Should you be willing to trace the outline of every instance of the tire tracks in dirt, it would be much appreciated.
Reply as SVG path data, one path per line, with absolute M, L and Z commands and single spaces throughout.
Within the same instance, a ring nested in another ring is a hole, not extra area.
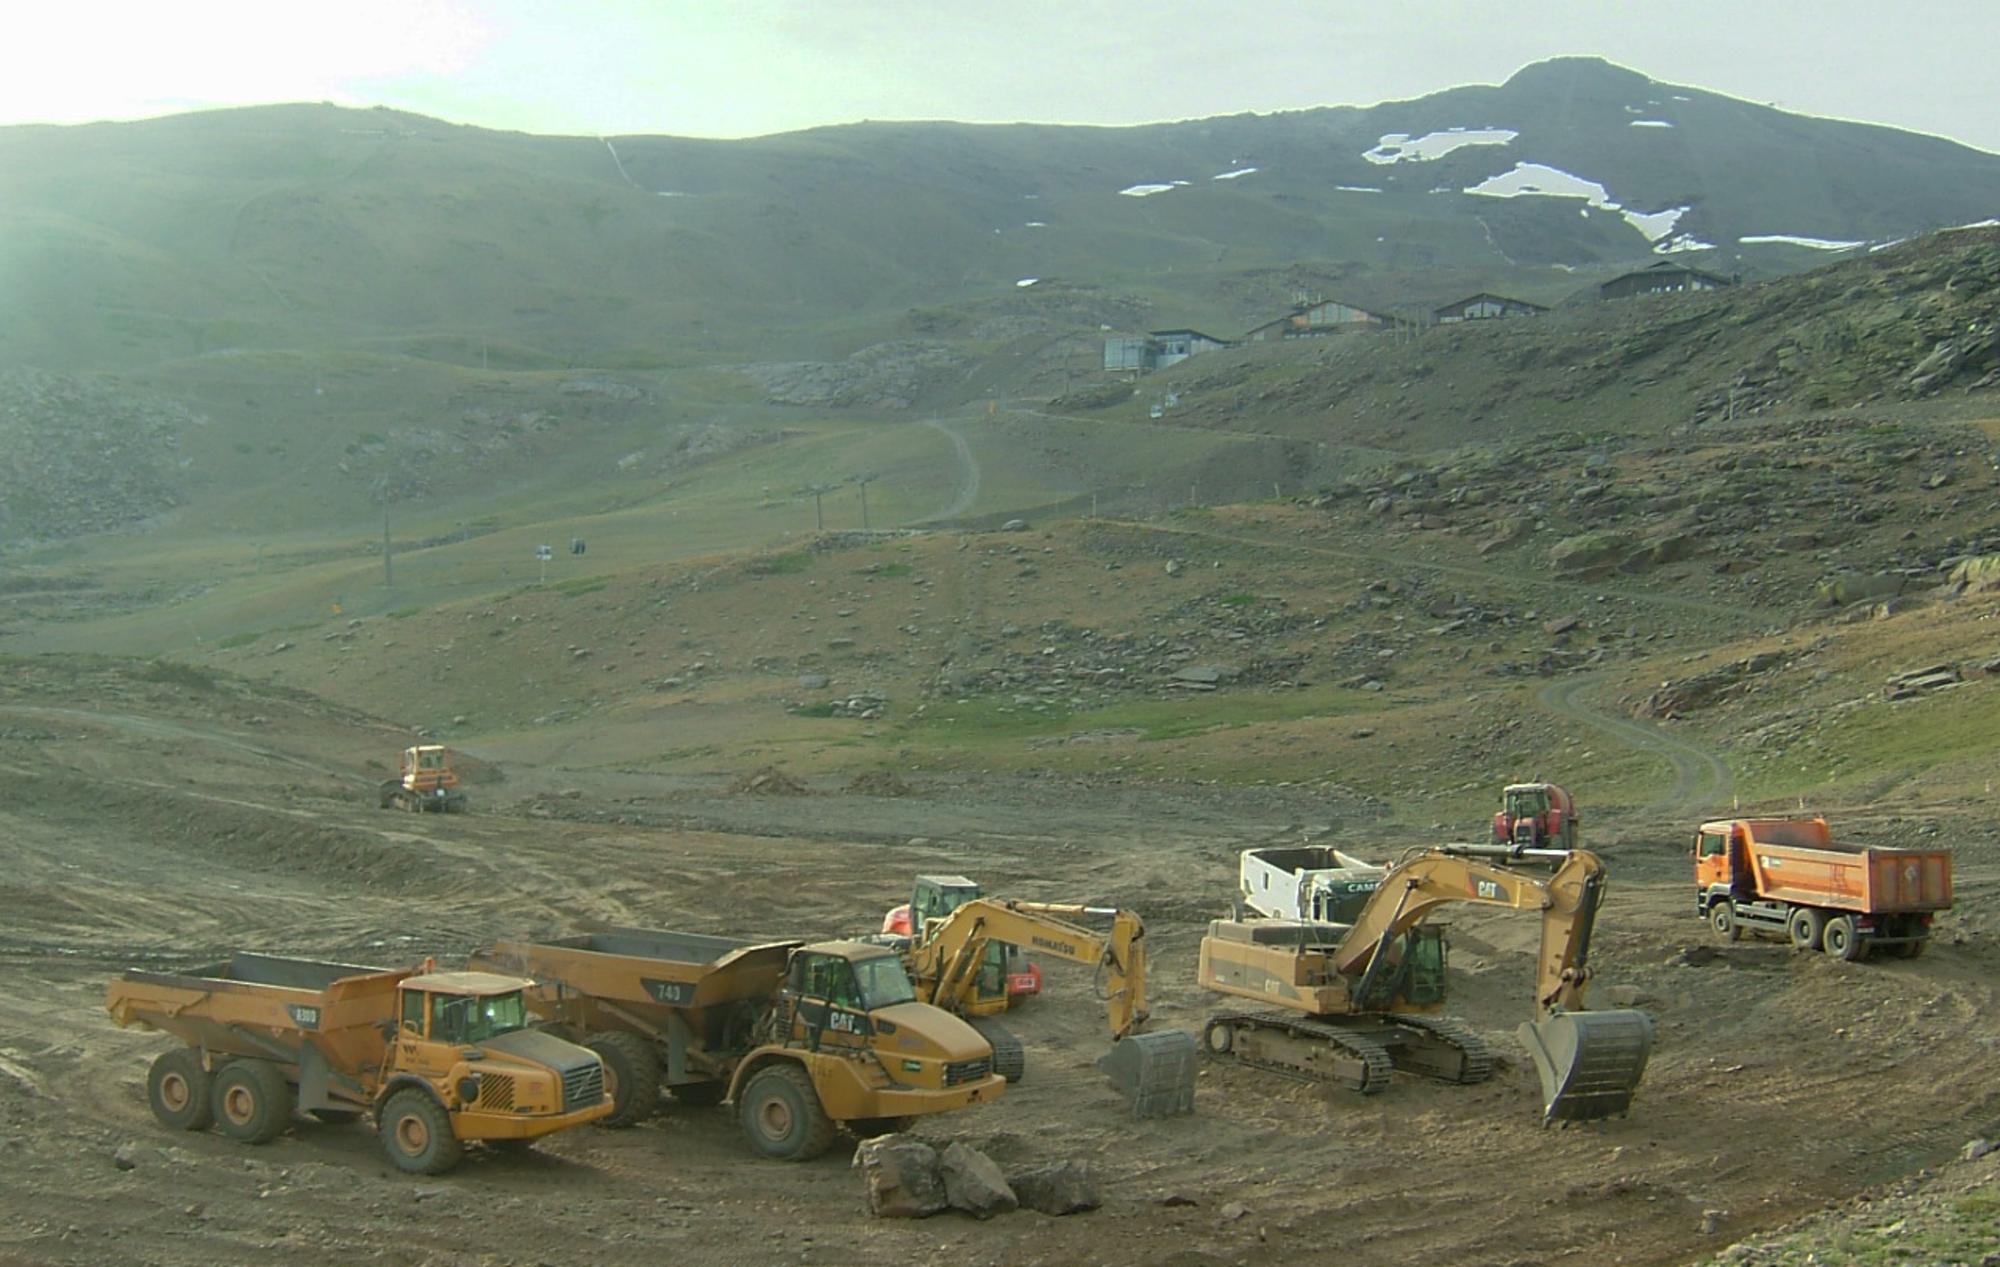
M 1657 755 L 1668 762 L 1675 778 L 1669 790 L 1645 809 L 1670 810 L 1685 818 L 1690 808 L 1719 808 L 1733 790 L 1733 779 L 1727 764 L 1712 751 L 1630 718 L 1602 712 L 1582 702 L 1581 697 L 1607 680 L 1608 674 L 1596 673 L 1573 676 L 1546 683 L 1535 692 L 1536 703 L 1547 711 L 1607 735 L 1625 746 Z
M 923 424 L 946 436 L 954 446 L 956 457 L 962 474 L 953 498 L 943 509 L 919 518 L 914 522 L 923 523 L 956 518 L 968 512 L 977 500 L 982 485 L 982 473 L 980 465 L 964 436 L 938 419 L 926 419 Z

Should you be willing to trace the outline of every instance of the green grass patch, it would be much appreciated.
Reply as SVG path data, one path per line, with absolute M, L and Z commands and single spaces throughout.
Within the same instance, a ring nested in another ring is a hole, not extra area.
M 387 618 L 399 620 L 409 618 L 419 614 L 424 609 L 420 606 L 409 606 L 390 611 L 386 613 Z
M 746 573 L 757 576 L 793 575 L 805 572 L 812 564 L 812 554 L 806 550 L 766 556 L 751 561 L 746 567 Z
M 176 686 L 191 690 L 206 692 L 215 690 L 217 686 L 216 676 L 208 670 L 176 661 L 162 660 L 151 660 L 137 674 L 142 680 Z
M 873 564 L 858 570 L 857 574 L 885 578 L 894 578 L 910 576 L 914 571 L 914 566 L 906 562 L 898 561 L 882 564 Z
M 835 705 L 831 701 L 801 705 L 789 708 L 787 712 L 795 716 L 814 718 L 829 718 L 835 715 Z
M 582 577 L 559 582 L 547 588 L 565 597 L 574 597 L 596 592 L 607 588 L 608 581 L 600 577 Z
M 219 640 L 216 645 L 221 649 L 228 650 L 247 646 L 255 642 L 262 635 L 252 630 L 229 635 Z
M 1222 597 L 1219 601 L 1222 606 L 1234 608 L 1246 607 L 1257 601 L 1256 595 L 1248 593 L 1236 593 Z

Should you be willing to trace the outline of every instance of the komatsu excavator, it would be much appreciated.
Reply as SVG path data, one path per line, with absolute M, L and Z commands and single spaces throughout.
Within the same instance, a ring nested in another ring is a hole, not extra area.
M 1445 1006 L 1445 930 L 1422 921 L 1437 907 L 1459 901 L 1540 913 L 1542 924 L 1537 967 L 1535 1019 L 1518 1030 L 1541 1076 L 1545 1121 L 1589 1120 L 1627 1112 L 1650 1055 L 1654 1028 L 1650 1016 L 1639 1010 L 1585 1011 L 1589 942 L 1606 881 L 1602 861 L 1587 851 L 1467 844 L 1414 851 L 1392 867 L 1352 925 L 1286 920 L 1215 920 L 1201 944 L 1199 978 L 1204 987 L 1287 1009 L 1224 1012 L 1209 1019 L 1202 1039 L 1209 1053 L 1299 1076 L 1337 1081 L 1366 1094 L 1381 1090 L 1395 1069 L 1460 1083 L 1482 1082 L 1493 1074 L 1493 1056 L 1483 1039 L 1462 1024 L 1435 1014 Z M 1523 866 L 1554 866 L 1545 879 L 1523 870 Z
M 989 1018 L 1005 1011 L 1009 1002 L 1005 978 L 981 969 L 990 963 L 989 948 L 995 942 L 1011 943 L 1036 954 L 1096 967 L 1114 1048 L 1098 1062 L 1141 1117 L 1191 1111 L 1196 1066 L 1194 1037 L 1183 1030 L 1139 1033 L 1149 1016 L 1146 1001 L 1146 959 L 1143 923 L 1135 913 L 1119 909 L 980 898 L 962 903 L 942 917 L 929 919 L 905 949 L 905 962 L 919 999 L 963 1016 L 975 1025 L 994 1047 L 994 1070 L 1017 1082 L 1025 1071 L 1025 1057 L 1019 1039 Z M 1079 921 L 1109 917 L 1109 932 L 1099 932 Z

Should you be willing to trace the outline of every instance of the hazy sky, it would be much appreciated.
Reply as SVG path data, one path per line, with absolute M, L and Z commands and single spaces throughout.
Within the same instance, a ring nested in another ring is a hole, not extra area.
M 2000 152 L 2000 92 L 1994 91 L 2000 0 L 1166 0 L 144 0 L 0 0 L 0 124 L 130 118 L 215 106 L 298 100 L 393 106 L 462 122 L 545 133 L 661 133 L 731 138 L 869 118 L 1125 123 L 1409 98 L 1463 83 L 1498 83 L 1523 64 L 1561 54 L 1598 54 L 1664 81 L 1691 84 L 1801 112 L 1892 124 Z

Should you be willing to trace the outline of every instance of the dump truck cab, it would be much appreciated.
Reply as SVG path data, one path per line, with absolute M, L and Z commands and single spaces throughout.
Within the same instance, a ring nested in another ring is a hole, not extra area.
M 870 1051 L 881 1054 L 892 1080 L 912 1088 L 943 1090 L 984 1079 L 991 1071 L 991 1048 L 988 1041 L 962 1019 L 918 1000 L 902 956 L 889 947 L 853 942 L 828 942 L 802 946 L 792 954 L 778 1001 L 773 1038 L 784 1047 L 813 1053 L 865 1058 Z M 827 1108 L 836 1119 L 845 1115 L 831 1103 Z

